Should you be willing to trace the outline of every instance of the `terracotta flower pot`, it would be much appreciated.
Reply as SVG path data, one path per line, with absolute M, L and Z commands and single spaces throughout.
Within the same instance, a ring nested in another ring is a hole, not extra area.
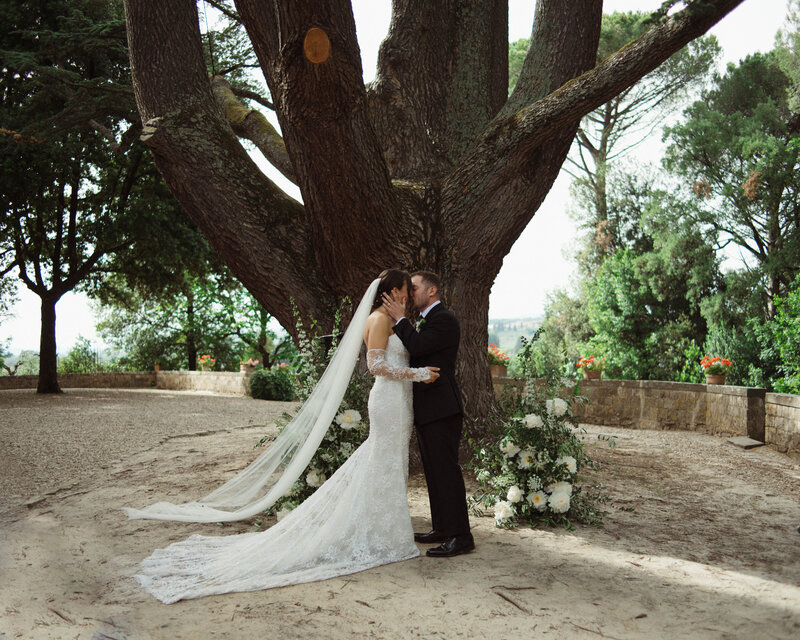
M 494 364 L 489 366 L 490 368 L 492 377 L 507 377 L 507 366 L 505 365 Z
M 248 374 L 252 374 L 255 370 L 255 366 L 242 363 L 240 363 L 240 372 Z
M 713 385 L 725 385 L 726 376 L 725 374 L 705 374 L 706 384 Z
M 583 374 L 584 378 L 588 380 L 597 380 L 601 379 L 602 371 L 598 370 L 588 370 L 584 369 Z

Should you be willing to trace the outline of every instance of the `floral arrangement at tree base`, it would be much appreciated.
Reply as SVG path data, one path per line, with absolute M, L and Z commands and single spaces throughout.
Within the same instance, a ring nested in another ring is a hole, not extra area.
M 605 358 L 596 358 L 593 354 L 587 357 L 583 357 L 576 363 L 576 367 L 581 370 L 585 379 L 600 379 L 602 376 L 602 372 L 605 366 Z
M 585 452 L 577 420 L 572 413 L 570 403 L 583 400 L 574 381 L 561 378 L 554 372 L 544 380 L 534 380 L 524 362 L 522 368 L 526 383 L 526 390 L 488 439 L 480 443 L 469 442 L 476 448 L 472 464 L 480 490 L 468 499 L 473 515 L 493 514 L 497 527 L 513 527 L 522 523 L 572 526 L 572 520 L 590 523 L 599 522 L 602 515 L 596 504 L 608 500 L 603 496 L 583 489 L 580 471 L 586 468 L 597 468 Z
M 712 357 L 708 356 L 704 356 L 701 360 L 701 365 L 704 371 L 706 379 L 706 384 L 725 384 L 726 376 L 728 371 L 732 364 L 731 360 L 716 356 Z

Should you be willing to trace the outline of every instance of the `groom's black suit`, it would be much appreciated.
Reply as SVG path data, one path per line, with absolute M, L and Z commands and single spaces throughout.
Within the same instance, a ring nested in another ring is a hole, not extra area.
M 453 313 L 439 303 L 429 311 L 419 332 L 404 318 L 394 325 L 394 330 L 410 354 L 411 367 L 438 366 L 440 377 L 431 384 L 413 383 L 414 420 L 429 495 L 433 530 L 447 536 L 464 536 L 470 534 L 464 482 L 458 459 L 459 442 L 461 437 L 463 413 L 460 393 L 455 378 L 455 364 L 460 338 L 460 327 Z

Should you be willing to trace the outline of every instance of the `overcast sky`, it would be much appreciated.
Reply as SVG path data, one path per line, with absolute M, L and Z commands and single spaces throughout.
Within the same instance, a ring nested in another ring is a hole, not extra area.
M 574 222 L 568 217 L 569 199 L 568 194 L 569 178 L 563 171 L 549 195 L 507 256 L 493 287 L 490 302 L 490 317 L 494 319 L 532 317 L 542 315 L 547 292 L 568 285 L 574 265 L 564 256 L 575 244 Z M 775 33 L 782 26 L 786 10 L 786 0 L 746 0 L 713 29 L 723 50 L 722 64 L 734 62 L 755 51 L 768 51 L 773 47 Z M 374 76 L 378 48 L 388 29 L 391 0 L 352 0 L 362 55 L 365 81 Z M 95 321 L 84 294 L 65 294 L 57 306 L 57 341 L 60 353 L 65 355 L 79 335 L 98 341 L 94 328 Z M 40 323 L 39 298 L 20 286 L 20 303 L 15 306 L 15 317 L 0 325 L 0 342 L 11 336 L 11 351 L 38 350 Z M 534 6 L 532 0 L 509 0 L 509 41 L 530 37 Z M 651 11 L 659 7 L 663 0 L 604 0 L 604 12 L 640 10 Z M 635 157 L 656 162 L 661 151 L 660 134 L 656 134 L 635 149 Z M 276 172 L 267 170 L 261 162 L 272 178 L 298 200 L 300 194 Z

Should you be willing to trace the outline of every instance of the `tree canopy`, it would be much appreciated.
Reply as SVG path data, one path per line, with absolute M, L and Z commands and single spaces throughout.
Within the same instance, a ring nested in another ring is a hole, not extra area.
M 303 316 L 330 324 L 338 297 L 359 297 L 371 279 L 387 266 L 437 270 L 444 278 L 446 298 L 464 327 L 459 372 L 469 413 L 484 416 L 493 401 L 485 351 L 489 291 L 506 253 L 536 211 L 554 182 L 581 118 L 639 80 L 726 15 L 742 0 L 696 0 L 674 14 L 658 13 L 643 36 L 596 65 L 602 6 L 599 0 L 538 0 L 530 46 L 514 91 L 508 95 L 507 4 L 499 0 L 395 2 L 389 33 L 380 48 L 376 80 L 364 87 L 351 4 L 345 0 L 265 5 L 255 0 L 216 3 L 234 12 L 244 25 L 266 81 L 283 137 L 264 150 L 275 166 L 289 166 L 303 197 L 302 205 L 290 199 L 262 174 L 241 147 L 229 119 L 231 109 L 222 112 L 208 77 L 195 4 L 189 0 L 166 3 L 125 0 L 135 92 L 147 142 L 170 189 L 237 277 L 284 326 L 291 326 L 291 298 Z M 311 35 L 320 48 L 305 47 Z

